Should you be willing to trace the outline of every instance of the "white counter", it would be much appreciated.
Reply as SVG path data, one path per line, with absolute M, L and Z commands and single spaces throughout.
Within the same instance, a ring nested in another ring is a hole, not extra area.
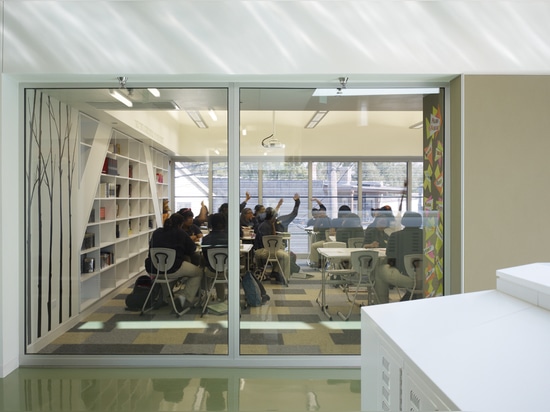
M 536 304 L 550 302 L 550 264 L 542 263 L 497 271 L 498 287 L 507 291 L 495 290 L 362 308 L 362 410 L 411 410 L 524 411 L 550 410 L 547 394 L 550 390 L 550 311 Z M 383 378 L 388 361 L 383 358 L 390 358 L 392 365 L 391 386 L 387 375 Z M 516 288 L 523 299 L 511 296 Z

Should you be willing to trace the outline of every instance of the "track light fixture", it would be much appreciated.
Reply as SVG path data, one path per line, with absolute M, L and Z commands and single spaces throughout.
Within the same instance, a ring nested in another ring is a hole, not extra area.
M 346 88 L 348 80 L 348 77 L 339 77 L 339 81 L 341 85 L 341 87 L 339 88 L 337 88 L 337 94 L 341 94 L 343 93 L 342 90 Z
M 119 82 L 119 90 L 110 90 L 109 93 L 112 97 L 116 99 L 128 107 L 132 107 L 133 105 L 132 101 L 124 94 L 124 90 L 126 90 L 128 96 L 130 96 L 132 91 L 126 88 L 127 76 L 116 77 Z
M 372 96 L 395 95 L 403 95 L 420 94 L 424 95 L 429 94 L 437 94 L 440 92 L 439 88 L 429 87 L 403 88 L 378 88 L 354 89 L 356 88 L 348 89 L 347 85 L 349 78 L 347 77 L 338 77 L 340 87 L 329 89 L 316 89 L 312 96 Z

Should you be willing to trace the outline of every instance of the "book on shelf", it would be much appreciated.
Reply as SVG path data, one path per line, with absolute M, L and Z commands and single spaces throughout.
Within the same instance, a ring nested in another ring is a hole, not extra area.
M 120 184 L 116 184 L 116 196 L 117 198 L 120 197 L 121 184 L 120 186 Z
M 100 254 L 100 268 L 102 269 L 113 264 L 114 264 L 114 255 L 112 252 L 106 251 L 102 251 Z
M 89 273 L 93 273 L 95 270 L 95 259 L 93 258 L 88 257 L 85 255 L 83 255 L 81 261 L 81 273 L 84 274 Z
M 86 250 L 95 247 L 95 234 L 90 232 L 86 232 L 84 236 L 82 247 L 82 250 Z
M 95 209 L 91 208 L 93 209 L 91 210 L 89 219 L 88 223 L 94 223 L 95 221 Z
M 102 168 L 102 174 L 117 175 L 118 175 L 117 159 L 106 157 Z
M 100 207 L 100 221 L 105 220 L 106 218 L 106 211 L 105 207 Z
M 111 175 L 116 175 L 118 174 L 117 159 L 113 159 L 109 158 L 108 163 L 108 174 Z
M 108 192 L 107 197 L 116 197 L 116 185 L 113 183 L 108 183 L 107 189 L 108 187 Z
M 117 186 L 113 183 L 100 183 L 99 186 L 99 197 L 101 198 L 105 198 L 116 197 Z
M 128 176 L 129 178 L 133 178 L 133 165 L 129 165 Z

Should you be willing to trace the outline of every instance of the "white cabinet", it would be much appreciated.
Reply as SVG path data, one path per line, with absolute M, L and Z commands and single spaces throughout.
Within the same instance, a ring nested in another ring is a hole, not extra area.
M 82 194 L 92 190 L 94 195 L 88 208 L 89 212 L 83 211 L 83 216 L 87 217 L 80 254 L 81 286 L 80 290 L 82 310 L 144 270 L 144 261 L 147 255 L 149 238 L 152 231 L 157 228 L 160 221 L 159 205 L 162 201 L 162 197 L 168 197 L 168 169 L 169 159 L 161 153 L 146 146 L 141 142 L 113 129 L 108 131 L 110 137 L 106 140 L 99 138 L 97 131 L 99 123 L 81 114 L 80 128 L 81 160 L 81 173 L 98 173 L 97 179 L 82 179 L 81 182 L 97 182 L 95 187 L 81 187 Z M 152 170 L 156 171 L 157 178 L 152 177 Z
M 497 290 L 487 291 L 366 307 L 362 308 L 362 410 L 401 410 L 414 411 L 467 410 L 492 411 L 547 410 L 546 395 L 550 378 L 550 352 L 547 347 L 550 340 L 550 313 L 548 308 L 550 285 L 550 264 L 544 263 L 497 271 Z

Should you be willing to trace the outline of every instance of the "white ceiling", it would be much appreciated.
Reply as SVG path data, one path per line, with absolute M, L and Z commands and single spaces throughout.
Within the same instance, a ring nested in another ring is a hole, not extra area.
M 282 134 L 295 137 L 286 143 L 290 150 L 293 144 L 301 152 L 304 148 L 295 144 L 304 136 L 322 141 L 347 130 L 346 134 L 352 142 L 362 125 L 361 137 L 367 136 L 369 130 L 379 136 L 387 134 L 412 133 L 407 127 L 422 120 L 422 95 L 403 94 L 379 96 L 360 96 L 316 97 L 312 96 L 314 89 L 247 88 L 241 90 L 240 102 L 241 110 L 241 129 L 247 129 L 248 135 L 242 138 L 242 146 L 250 145 L 249 155 L 262 155 L 264 150 L 258 143 L 276 130 L 276 139 Z M 156 147 L 173 155 L 191 155 L 202 156 L 216 150 L 226 153 L 227 139 L 227 109 L 228 103 L 227 88 L 160 88 L 160 97 L 156 98 L 144 88 L 132 88 L 128 82 L 122 91 L 133 101 L 133 107 L 129 108 L 113 98 L 105 88 L 69 89 L 44 89 L 47 94 L 82 111 L 87 114 L 133 136 L 142 132 L 136 131 L 134 118 L 149 119 L 155 118 L 164 127 L 172 130 L 165 133 L 179 140 L 183 137 L 195 136 L 195 139 L 186 139 L 185 145 L 178 143 L 160 145 L 150 142 Z M 315 129 L 304 129 L 316 110 L 330 111 Z M 208 129 L 198 129 L 185 110 L 197 110 L 208 125 Z M 209 108 L 215 110 L 219 120 L 215 123 L 208 115 Z M 181 109 L 174 111 L 174 102 Z M 177 148 L 184 146 L 185 150 Z

